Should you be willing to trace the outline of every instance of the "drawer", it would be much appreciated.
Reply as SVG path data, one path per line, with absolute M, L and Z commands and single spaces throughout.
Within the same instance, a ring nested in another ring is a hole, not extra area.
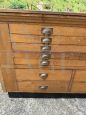
M 48 65 L 50 65 L 54 70 L 54 66 L 61 66 L 62 68 L 65 67 L 71 67 L 69 66 L 74 67 L 86 67 L 86 60 L 71 60 L 73 61 L 69 60 L 57 59 L 50 59 L 49 63 L 50 62 Z M 40 67 L 41 63 L 40 65 L 41 62 L 41 59 L 36 60 L 38 59 L 31 59 L 27 58 L 29 59 L 25 58 L 27 59 L 19 58 L 14 58 L 14 64 L 22 64 L 20 65 L 24 64 L 25 66 L 25 64 L 29 66 L 27 67 L 37 67 L 35 68 Z
M 67 27 L 61 26 L 52 26 L 49 24 L 45 25 L 41 24 L 38 25 L 34 24 L 9 24 L 10 29 L 10 33 L 26 34 L 29 34 L 42 35 L 41 30 L 43 28 L 47 28 L 45 27 L 52 28 L 53 28 L 53 35 L 63 35 L 66 36 L 64 35 L 71 36 L 86 36 L 86 28 L 76 27 L 69 27 L 65 26 Z
M 84 70 L 81 71 L 81 70 L 77 71 L 76 71 L 74 79 L 74 82 L 86 82 L 86 71 Z
M 63 44 L 68 45 L 86 45 L 86 37 L 82 36 L 83 37 L 78 36 L 80 37 L 74 36 L 76 37 L 72 36 L 73 37 L 69 36 L 64 36 L 59 35 L 55 36 L 51 36 L 52 42 L 50 43 L 54 44 L 63 45 L 61 44 L 65 45 Z M 16 34 L 12 34 L 10 35 L 11 41 L 11 42 L 18 43 L 30 43 L 35 44 L 33 43 L 37 44 L 36 43 L 38 44 L 43 42 L 42 41 L 43 36 L 35 35 L 26 35 Z
M 75 60 L 73 59 L 78 60 L 85 60 L 86 58 L 86 53 L 80 53 L 66 52 L 58 52 L 60 53 L 56 52 L 52 52 L 50 53 L 51 55 L 51 59 L 68 59 Z M 39 52 L 27 52 L 19 51 L 15 51 L 13 54 L 15 58 L 25 58 L 26 57 L 30 59 L 40 59 L 40 57 L 41 57 L 43 53 Z
M 71 46 L 67 45 L 52 45 L 51 48 L 51 52 L 71 52 L 82 53 L 86 53 L 86 46 L 77 46 L 69 45 Z M 43 50 L 41 50 L 44 45 L 36 44 L 32 44 L 18 43 L 12 43 L 12 47 L 14 51 L 21 51 L 32 52 L 36 52 L 36 51 L 40 52 Z
M 40 69 L 16 69 L 16 77 L 17 81 L 21 81 L 36 80 L 52 80 L 65 81 L 69 81 L 71 79 L 71 75 L 72 71 L 64 70 L 54 70 Z
M 68 82 L 64 82 L 50 81 L 27 81 L 25 82 L 18 82 L 18 88 L 20 92 L 34 92 L 38 93 L 36 92 L 43 93 L 56 93 L 59 92 L 57 93 L 62 92 L 67 92 L 68 84 Z
M 84 83 L 74 82 L 72 86 L 71 92 L 76 93 L 86 93 L 86 82 Z
M 31 34 L 40 35 L 41 33 L 41 26 L 39 25 L 31 24 L 33 25 L 29 24 L 9 24 L 10 29 L 10 33 L 14 33 L 23 34 Z

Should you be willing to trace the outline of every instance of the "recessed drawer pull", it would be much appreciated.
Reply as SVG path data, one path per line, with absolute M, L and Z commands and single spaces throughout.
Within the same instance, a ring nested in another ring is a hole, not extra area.
M 48 86 L 39 86 L 39 89 L 43 90 L 47 90 L 48 88 Z
M 39 74 L 39 75 L 41 79 L 45 79 L 49 76 L 48 75 L 47 73 L 43 73 Z
M 51 28 L 42 28 L 42 34 L 47 35 L 51 35 L 53 31 L 53 29 Z
M 47 60 L 43 60 L 45 61 L 41 61 L 41 66 L 48 66 L 49 65 L 49 61 Z
M 50 51 L 51 50 L 51 46 L 42 46 L 41 50 L 44 51 Z
M 50 55 L 48 54 L 42 54 L 41 56 L 42 60 L 46 60 L 50 59 Z
M 46 44 L 50 44 L 51 42 L 51 38 L 42 38 L 42 43 Z

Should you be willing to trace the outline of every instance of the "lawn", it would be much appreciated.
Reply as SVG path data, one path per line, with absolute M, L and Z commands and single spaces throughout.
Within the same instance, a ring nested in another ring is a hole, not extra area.
M 30 0 L 0 0 L 0 8 L 4 8 L 15 9 L 22 9 L 37 10 L 43 10 L 56 11 L 60 11 L 58 12 L 63 11 L 63 12 L 65 11 L 70 12 L 68 11 L 73 12 L 86 12 L 86 0 L 32 0 L 34 1 Z

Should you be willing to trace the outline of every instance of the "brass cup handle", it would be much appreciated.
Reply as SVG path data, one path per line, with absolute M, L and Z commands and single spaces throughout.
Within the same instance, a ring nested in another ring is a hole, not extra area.
M 48 88 L 48 86 L 39 86 L 39 89 L 43 90 L 47 90 Z
M 52 33 L 52 28 L 43 28 L 42 31 L 43 34 L 46 35 L 51 35 Z
M 39 75 L 41 79 L 45 79 L 49 76 L 48 75 L 47 73 L 43 73 L 39 74 Z
M 42 38 L 42 43 L 46 44 L 50 44 L 51 42 L 51 38 Z
M 49 61 L 47 60 L 43 60 L 45 61 L 41 61 L 41 66 L 48 66 L 49 65 Z
M 50 59 L 50 55 L 48 54 L 42 54 L 41 56 L 42 60 L 46 60 Z
M 50 51 L 51 50 L 51 46 L 42 46 L 41 50 L 44 51 Z

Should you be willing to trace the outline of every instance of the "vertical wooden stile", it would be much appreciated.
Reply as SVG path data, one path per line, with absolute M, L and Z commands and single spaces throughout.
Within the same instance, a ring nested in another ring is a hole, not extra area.
M 6 91 L 10 91 L 9 92 L 13 91 L 17 91 L 16 76 L 15 71 L 13 66 L 13 62 L 12 51 L 10 41 L 9 43 L 10 40 L 9 27 L 7 23 L 3 24 L 0 24 L 0 55 L 1 53 L 0 58 L 1 62 L 0 60 L 1 69 L 3 77 L 5 87 Z

